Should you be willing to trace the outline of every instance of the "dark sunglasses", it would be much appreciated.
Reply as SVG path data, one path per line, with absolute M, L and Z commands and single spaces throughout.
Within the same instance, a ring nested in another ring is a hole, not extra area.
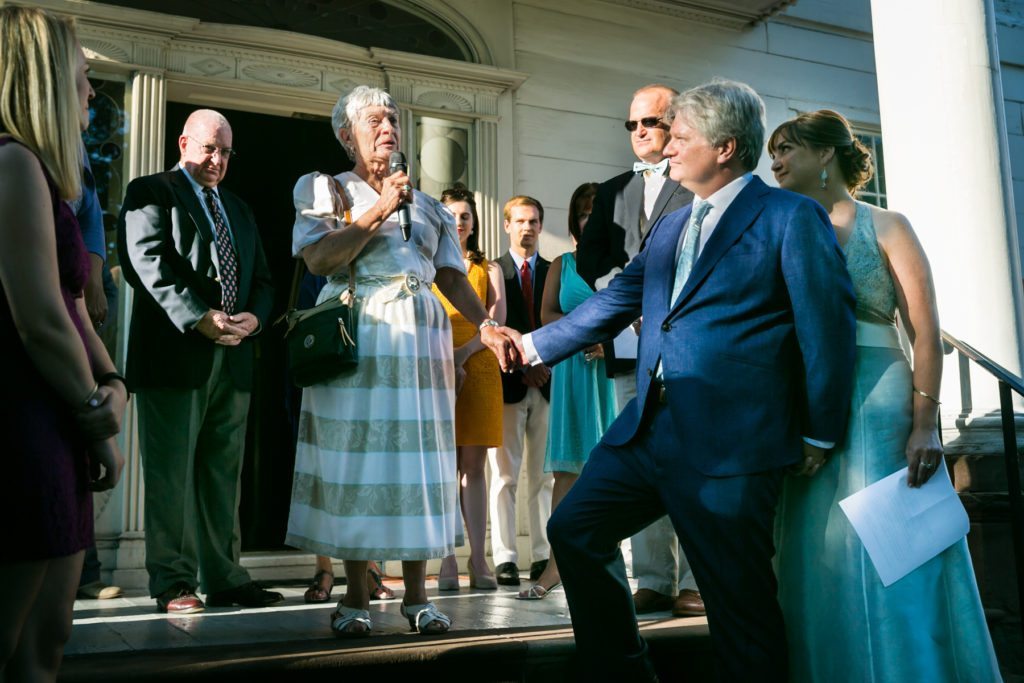
M 642 125 L 645 128 L 649 129 L 658 127 L 662 128 L 666 127 L 666 124 L 660 117 L 652 116 L 641 118 L 639 121 L 635 120 L 627 120 L 623 123 L 627 131 L 632 132 L 636 131 L 638 125 Z

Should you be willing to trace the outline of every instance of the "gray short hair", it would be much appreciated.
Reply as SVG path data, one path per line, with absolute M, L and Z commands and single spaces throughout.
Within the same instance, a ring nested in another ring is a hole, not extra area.
M 720 79 L 716 79 L 708 83 L 690 89 L 672 99 L 671 114 L 681 116 L 690 125 L 698 130 L 712 146 L 720 145 L 730 138 L 735 138 L 737 147 L 736 155 L 747 171 L 755 169 L 761 155 L 764 142 L 766 125 L 765 108 L 763 100 L 751 87 L 743 83 Z
M 397 104 L 390 94 L 382 89 L 365 85 L 359 85 L 341 95 L 334 106 L 331 117 L 334 134 L 351 160 L 355 160 L 355 151 L 353 147 L 345 143 L 340 134 L 340 130 L 350 130 L 360 111 L 367 107 L 374 106 L 382 106 L 392 110 L 397 114 L 399 110 Z

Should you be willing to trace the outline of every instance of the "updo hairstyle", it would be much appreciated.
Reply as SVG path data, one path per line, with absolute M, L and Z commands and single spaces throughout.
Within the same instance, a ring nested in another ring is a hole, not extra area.
M 855 137 L 848 121 L 840 114 L 831 110 L 825 109 L 802 114 L 780 125 L 772 134 L 768 143 L 769 154 L 774 154 L 775 150 L 783 140 L 811 149 L 834 148 L 837 161 L 848 190 L 854 194 L 865 185 L 874 175 L 874 164 L 870 151 L 859 139 Z

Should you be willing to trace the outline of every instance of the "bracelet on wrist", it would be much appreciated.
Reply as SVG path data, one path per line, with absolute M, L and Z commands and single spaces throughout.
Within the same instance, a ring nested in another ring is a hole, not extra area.
M 112 381 L 116 381 L 121 383 L 125 390 L 126 397 L 130 397 L 131 394 L 128 388 L 126 379 L 123 376 L 116 372 L 111 371 L 103 374 L 97 379 L 98 385 L 109 386 Z
M 935 397 L 915 387 L 914 386 L 913 391 L 923 397 L 931 401 L 937 405 L 941 405 L 941 401 Z
M 99 390 L 99 385 L 97 382 L 90 391 L 83 401 L 80 402 L 79 407 L 80 410 L 88 410 L 93 408 L 92 402 L 96 396 Z
M 500 324 L 496 321 L 490 318 L 488 318 L 481 323 L 477 328 L 481 331 L 486 327 L 500 327 Z

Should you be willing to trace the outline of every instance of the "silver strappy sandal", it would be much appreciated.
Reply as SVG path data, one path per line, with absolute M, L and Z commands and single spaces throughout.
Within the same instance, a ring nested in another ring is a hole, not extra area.
M 445 633 L 450 629 L 452 622 L 448 616 L 438 610 L 432 601 L 425 604 L 413 605 L 400 604 L 400 613 L 407 618 L 411 629 L 423 635 L 432 635 Z
M 347 607 L 339 603 L 336 610 L 331 615 L 331 627 L 335 636 L 345 638 L 359 638 L 369 636 L 372 629 L 372 623 L 368 610 Z M 358 624 L 366 627 L 364 629 L 351 630 L 353 626 Z

